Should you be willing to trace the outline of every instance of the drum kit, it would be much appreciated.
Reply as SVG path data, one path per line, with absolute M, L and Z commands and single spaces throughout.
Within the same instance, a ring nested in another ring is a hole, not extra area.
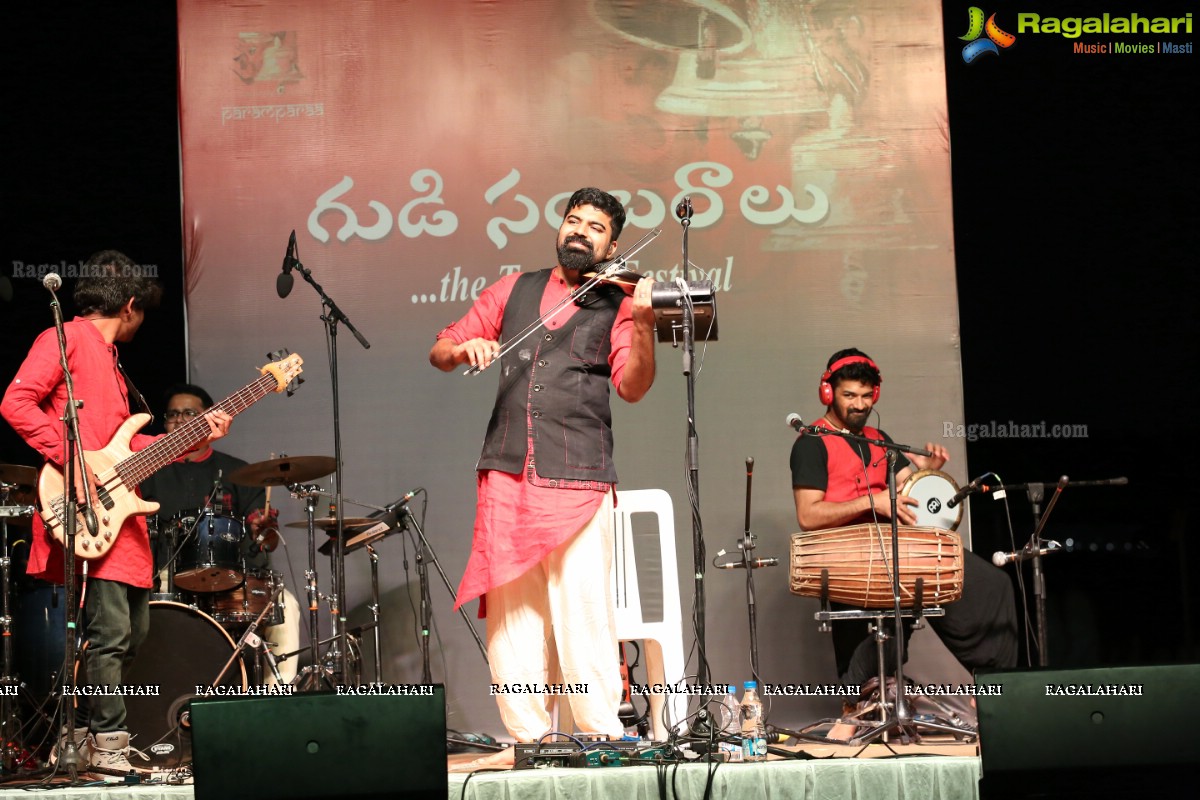
M 286 457 L 243 466 L 226 477 L 237 485 L 266 488 L 281 485 L 306 502 L 307 520 L 285 526 L 309 530 L 309 564 L 305 573 L 308 595 L 310 646 L 277 655 L 259 633 L 284 623 L 285 615 L 298 612 L 285 606 L 285 582 L 280 571 L 250 568 L 242 558 L 242 546 L 250 531 L 246 520 L 213 506 L 185 510 L 167 518 L 148 517 L 151 539 L 170 556 L 160 577 L 162 592 L 151 595 L 149 632 L 125 680 L 127 685 L 157 687 L 157 694 L 126 696 L 129 729 L 140 733 L 139 747 L 150 759 L 146 767 L 171 769 L 190 762 L 189 706 L 199 687 L 212 686 L 244 691 L 255 685 L 288 683 L 277 665 L 309 652 L 310 664 L 302 670 L 291 669 L 293 691 L 328 688 L 361 680 L 358 636 L 374 627 L 376 679 L 380 680 L 377 555 L 369 545 L 407 525 L 396 503 L 372 517 L 342 519 L 348 553 L 368 545 L 372 558 L 375 621 L 347 633 L 353 676 L 337 672 L 338 654 L 332 649 L 323 656 L 318 648 L 336 641 L 319 639 L 320 603 L 327 601 L 332 614 L 340 613 L 344 592 L 338 585 L 325 595 L 318 591 L 316 552 L 331 553 L 335 538 L 317 546 L 318 532 L 336 537 L 337 518 L 316 518 L 316 498 L 325 494 L 319 486 L 306 484 L 333 473 L 334 459 L 326 457 Z M 60 669 L 65 658 L 63 588 L 24 577 L 37 474 L 31 467 L 0 465 L 0 532 L 4 532 L 0 566 L 4 658 L 0 678 L 5 769 L 11 769 L 31 755 L 18 744 L 46 739 L 54 724 L 50 712 L 61 691 Z M 15 615 L 9 612 L 10 588 L 17 587 Z M 10 558 L 10 546 L 19 558 Z

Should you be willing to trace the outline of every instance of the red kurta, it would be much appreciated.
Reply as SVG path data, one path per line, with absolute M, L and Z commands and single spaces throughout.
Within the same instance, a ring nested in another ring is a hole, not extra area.
M 64 455 L 62 417 L 66 411 L 67 397 L 55 330 L 50 328 L 37 337 L 0 404 L 0 412 L 17 433 L 48 461 L 61 468 Z M 118 428 L 130 415 L 127 387 L 117 367 L 117 346 L 107 343 L 96 326 L 88 320 L 77 318 L 65 324 L 67 359 L 73 375 L 76 399 L 84 403 L 79 414 L 82 449 L 93 452 L 106 446 Z M 89 576 L 119 582 L 139 588 L 152 587 L 152 560 L 145 521 L 140 515 L 127 518 L 112 548 L 102 557 L 89 562 Z M 63 547 L 46 533 L 41 517 L 35 516 L 28 571 L 32 577 L 61 583 L 63 579 Z M 131 441 L 133 451 L 142 450 L 157 438 L 136 434 Z
M 456 608 L 520 576 L 572 536 L 595 515 L 605 492 L 613 487 L 597 483 L 592 490 L 538 486 L 526 479 L 526 475 L 484 470 L 477 474 L 477 510 L 471 555 L 457 593 Z M 440 332 L 437 338 L 448 338 L 458 344 L 474 338 L 499 340 L 504 309 L 519 274 L 514 272 L 486 288 L 464 317 Z M 632 299 L 627 296 L 622 302 L 610 336 L 612 351 L 609 358 L 613 386 L 619 389 L 633 336 Z M 570 292 L 571 288 L 557 272 L 550 277 L 539 307 L 543 316 Z M 572 302 L 544 326 L 551 331 L 561 328 L 578 309 Z

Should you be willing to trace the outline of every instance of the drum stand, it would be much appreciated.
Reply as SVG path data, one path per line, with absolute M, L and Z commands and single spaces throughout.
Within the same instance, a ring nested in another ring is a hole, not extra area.
M 284 683 L 277 667 L 277 660 L 271 652 L 269 644 L 257 634 L 257 629 L 264 619 L 275 607 L 278 597 L 278 591 L 275 596 L 270 599 L 264 609 L 242 634 L 232 654 L 211 685 L 218 686 L 230 668 L 241 655 L 244 649 L 248 646 L 255 651 L 255 685 L 262 685 L 262 661 L 266 660 L 276 680 L 276 685 L 280 686 Z
M 305 572 L 306 580 L 306 589 L 309 607 L 309 623 L 308 627 L 309 639 L 310 664 L 298 672 L 292 684 L 300 691 L 315 691 L 335 688 L 336 683 L 334 671 L 322 665 L 319 653 L 319 610 L 320 594 L 318 590 L 316 564 L 317 547 L 316 542 L 315 507 L 317 495 L 320 491 L 320 486 L 297 485 L 289 487 L 294 497 L 305 499 L 305 509 L 308 525 L 308 566 Z
M 18 678 L 14 673 L 14 658 L 11 625 L 12 621 L 10 605 L 10 572 L 12 563 L 9 551 L 8 528 L 9 517 L 32 517 L 33 507 L 9 506 L 10 492 L 16 485 L 0 482 L 0 599 L 0 630 L 3 640 L 3 659 L 0 665 L 0 774 L 15 773 L 20 764 L 19 759 L 22 749 L 21 732 L 16 710 L 18 698 L 23 689 Z

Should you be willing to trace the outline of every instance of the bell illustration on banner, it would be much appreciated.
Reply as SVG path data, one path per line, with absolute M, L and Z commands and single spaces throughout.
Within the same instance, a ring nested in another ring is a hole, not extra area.
M 646 47 L 673 53 L 677 59 L 673 81 L 656 99 L 657 110 L 673 114 L 711 118 L 733 118 L 738 126 L 729 134 L 747 158 L 754 159 L 773 134 L 771 118 L 787 115 L 813 118 L 809 124 L 820 125 L 830 109 L 830 95 L 823 85 L 830 58 L 820 53 L 811 18 L 811 3 L 804 0 L 751 0 L 737 4 L 741 11 L 719 0 L 677 0 L 671 3 L 638 4 L 620 0 L 592 0 L 593 13 L 599 22 L 622 37 Z

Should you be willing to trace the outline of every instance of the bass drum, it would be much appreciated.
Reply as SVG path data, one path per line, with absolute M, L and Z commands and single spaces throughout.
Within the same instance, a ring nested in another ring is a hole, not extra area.
M 236 649 L 235 641 L 215 620 L 197 609 L 176 602 L 150 602 L 149 633 L 133 662 L 125 683 L 130 686 L 158 692 L 157 696 L 126 696 L 127 728 L 138 737 L 132 744 L 151 758 L 148 763 L 132 755 L 137 766 L 170 769 L 191 763 L 190 703 L 196 696 L 197 687 L 211 686 Z M 247 675 L 242 659 L 236 659 L 218 685 L 247 689 Z

